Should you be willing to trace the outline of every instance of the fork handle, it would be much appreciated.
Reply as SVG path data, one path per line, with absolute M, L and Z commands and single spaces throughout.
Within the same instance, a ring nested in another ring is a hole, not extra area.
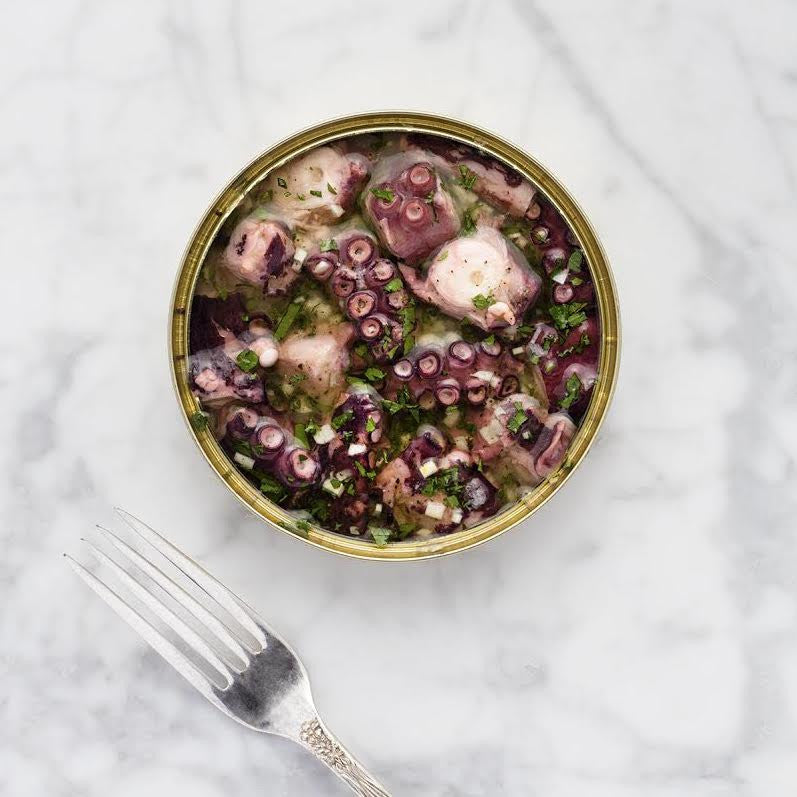
M 365 797 L 390 797 L 389 793 L 342 745 L 326 728 L 317 717 L 303 723 L 301 727 L 300 740 L 303 745 L 334 772 L 339 778 L 347 784 L 353 793 Z

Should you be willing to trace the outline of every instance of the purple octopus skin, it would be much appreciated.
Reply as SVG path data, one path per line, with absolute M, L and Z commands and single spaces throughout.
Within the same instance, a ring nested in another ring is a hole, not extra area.
M 243 320 L 246 315 L 246 310 L 240 295 L 236 293 L 225 299 L 196 295 L 192 300 L 189 333 L 189 349 L 191 353 L 224 345 L 225 337 L 220 330 L 224 330 L 235 335 L 243 333 L 248 327 L 247 322 Z
M 220 265 L 229 271 L 239 280 L 248 284 L 262 287 L 265 294 L 270 296 L 285 294 L 299 274 L 292 267 L 295 250 L 291 235 L 286 226 L 278 221 L 251 217 L 243 220 L 236 226 L 220 259 Z
M 497 489 L 480 471 L 468 452 L 456 449 L 446 451 L 446 440 L 439 430 L 431 426 L 421 426 L 416 436 L 401 455 L 387 464 L 378 475 L 375 484 L 381 491 L 382 499 L 396 516 L 408 519 L 418 526 L 439 533 L 450 533 L 461 524 L 470 527 L 498 511 Z M 444 503 L 446 495 L 440 492 L 423 492 L 429 481 L 421 470 L 421 466 L 433 460 L 437 468 L 435 474 L 445 473 L 447 481 L 458 484 L 459 507 L 448 506 Z M 441 517 L 427 515 L 426 510 L 430 502 L 444 507 Z
M 384 416 L 379 395 L 372 388 L 364 386 L 351 386 L 344 400 L 335 410 L 331 419 L 337 433 L 334 439 L 322 446 L 319 453 L 325 478 L 335 478 L 353 487 L 337 497 L 324 493 L 329 500 L 330 519 L 348 532 L 362 533 L 368 523 L 368 510 L 371 487 L 364 474 L 375 468 L 377 453 L 374 446 L 381 440 L 384 430 Z
M 488 226 L 479 226 L 472 235 L 460 237 L 442 246 L 432 259 L 424 278 L 407 266 L 400 267 L 407 284 L 419 298 L 436 306 L 445 314 L 458 319 L 466 318 L 483 329 L 488 330 L 515 325 L 540 294 L 542 280 L 531 268 L 522 252 L 500 232 Z
M 278 355 L 278 349 L 270 330 L 263 319 L 254 319 L 247 323 L 245 330 L 236 334 L 216 322 L 210 321 L 219 338 L 223 341 L 222 345 L 194 352 L 189 356 L 189 379 L 193 393 L 205 403 L 218 405 L 236 399 L 252 403 L 260 403 L 264 397 L 264 385 L 256 371 L 245 372 L 238 365 L 238 355 L 248 350 L 257 355 L 259 366 L 266 367 L 273 365 Z M 209 338 L 209 332 L 202 337 Z
M 484 462 L 501 460 L 530 486 L 538 484 L 562 463 L 576 427 L 570 416 L 564 412 L 549 414 L 537 399 L 523 393 L 518 393 L 504 399 L 493 407 L 487 408 L 474 419 L 477 430 L 474 443 L 474 454 Z M 527 416 L 521 422 L 517 420 L 519 413 Z
M 439 246 L 456 235 L 460 228 L 460 220 L 451 197 L 443 185 L 434 167 L 420 153 L 400 153 L 383 159 L 376 169 L 363 195 L 363 209 L 366 217 L 375 230 L 386 249 L 398 258 L 411 265 L 421 263 Z
M 333 146 L 323 146 L 313 150 L 300 159 L 291 162 L 274 173 L 265 184 L 277 209 L 292 221 L 302 226 L 324 225 L 337 223 L 354 205 L 359 189 L 369 172 L 368 160 L 363 155 L 343 152 L 340 148 Z
M 546 324 L 538 323 L 526 348 L 529 355 L 536 359 L 551 407 L 556 409 L 564 401 L 567 405 L 568 413 L 577 421 L 582 417 L 589 403 L 593 388 L 597 378 L 600 340 L 598 322 L 590 317 L 573 329 L 562 339 L 554 328 Z M 571 386 L 568 393 L 568 381 Z M 573 380 L 574 374 L 578 381 Z
M 337 300 L 341 308 L 354 325 L 356 334 L 368 346 L 376 362 L 388 362 L 401 350 L 405 335 L 404 322 L 404 311 L 411 300 L 396 266 L 390 261 L 378 256 L 377 242 L 369 233 L 355 230 L 346 232 L 335 239 L 336 250 L 312 252 L 305 260 L 305 267 L 314 278 L 326 284 L 328 290 Z
M 501 397 L 518 392 L 524 363 L 513 355 L 500 341 L 470 343 L 461 339 L 447 340 L 439 339 L 434 342 L 425 342 L 417 345 L 405 356 L 394 363 L 391 369 L 385 391 L 386 398 L 394 399 L 404 385 L 408 388 L 412 397 L 422 409 L 429 410 L 437 406 L 445 408 L 463 403 L 472 406 L 480 406 L 493 397 Z
M 234 460 L 241 443 L 247 443 L 246 453 L 237 456 L 250 459 L 254 462 L 243 464 L 239 458 L 235 461 L 245 469 L 270 474 L 285 486 L 294 489 L 309 487 L 318 482 L 321 474 L 321 467 L 317 455 L 303 447 L 288 429 L 278 419 L 268 415 L 262 415 L 252 408 L 236 406 L 225 414 L 223 426 L 218 427 L 222 446 Z
M 529 181 L 497 160 L 471 147 L 439 137 L 420 134 L 412 134 L 407 137 L 407 146 L 422 150 L 438 168 L 448 168 L 456 178 L 463 179 L 463 175 L 473 181 L 472 190 L 481 198 L 503 209 L 512 216 L 536 219 L 540 213 L 540 206 L 536 200 L 536 190 Z

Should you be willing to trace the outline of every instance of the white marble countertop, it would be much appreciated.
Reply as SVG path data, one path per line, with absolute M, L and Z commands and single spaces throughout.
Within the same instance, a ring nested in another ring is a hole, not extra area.
M 72 575 L 59 556 L 118 504 L 142 515 L 258 607 L 296 645 L 311 672 L 319 708 L 330 725 L 398 795 L 589 797 L 780 797 L 797 792 L 797 470 L 797 356 L 795 226 L 797 208 L 797 4 L 786 2 L 493 2 L 312 3 L 102 3 L 18 3 L 6 11 L 0 52 L 0 193 L 4 334 L 2 345 L 2 563 L 0 567 L 0 793 L 17 797 L 203 797 L 344 794 L 326 770 L 288 743 L 247 732 L 209 707 Z M 346 560 L 277 533 L 244 512 L 202 461 L 181 423 L 169 378 L 165 342 L 169 294 L 183 244 L 213 194 L 252 156 L 296 129 L 337 114 L 386 107 L 409 107 L 463 117 L 516 141 L 556 172 L 592 218 L 613 264 L 623 311 L 624 347 L 618 392 L 600 440 L 563 492 L 523 526 L 478 549 L 444 560 L 399 566 Z

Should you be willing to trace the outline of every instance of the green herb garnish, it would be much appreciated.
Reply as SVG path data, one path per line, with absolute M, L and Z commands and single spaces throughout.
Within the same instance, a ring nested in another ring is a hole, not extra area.
M 472 234 L 476 230 L 476 225 L 474 217 L 475 206 L 469 209 L 468 209 L 463 212 L 463 219 L 462 234 L 467 236 Z
M 309 193 L 314 196 L 321 198 L 322 196 L 322 192 L 318 190 L 310 190 Z
M 337 195 L 337 192 L 335 188 L 328 182 L 326 187 L 329 192 L 334 195 Z
M 376 430 L 376 424 L 373 418 L 369 416 L 366 421 L 366 425 L 365 428 L 368 433 L 372 432 Z
M 238 354 L 236 358 L 236 363 L 241 370 L 248 373 L 255 369 L 259 362 L 258 355 L 250 349 L 245 349 Z
M 280 341 L 285 338 L 301 311 L 303 302 L 303 297 L 290 303 L 286 309 L 283 315 L 280 319 L 274 332 L 274 336 L 275 340 Z
M 334 251 L 338 251 L 338 245 L 334 239 L 327 239 L 321 241 L 319 246 L 321 252 Z
M 586 315 L 583 311 L 587 304 L 583 302 L 572 302 L 559 305 L 552 305 L 549 310 L 554 326 L 562 332 L 566 331 L 577 326 L 586 320 Z
M 559 408 L 567 410 L 577 400 L 581 392 L 582 384 L 576 373 L 572 373 L 568 378 L 565 384 L 565 395 L 559 402 Z
M 526 421 L 528 417 L 520 402 L 515 402 L 515 406 L 516 410 L 514 415 L 507 424 L 507 428 L 513 433 L 517 433 Z
M 294 435 L 305 448 L 309 448 L 310 444 L 308 438 L 306 425 L 302 423 L 296 423 L 294 426 Z
M 398 291 L 403 288 L 403 284 L 402 280 L 398 277 L 394 277 L 384 286 L 384 290 L 389 293 Z
M 337 431 L 338 430 L 347 423 L 354 418 L 354 413 L 352 410 L 348 410 L 332 418 L 331 423 L 332 427 Z
M 391 529 L 380 527 L 369 527 L 369 529 L 376 545 L 381 548 L 386 547 L 392 533 Z
M 289 379 L 289 383 L 292 385 L 296 385 L 307 379 L 307 375 L 298 371 L 297 373 L 293 374 Z
M 567 263 L 568 270 L 578 274 L 581 270 L 583 256 L 581 250 L 577 249 L 571 253 Z
M 385 373 L 381 369 L 374 367 L 370 367 L 366 370 L 365 374 L 365 378 L 372 382 L 380 380 L 385 377 Z
M 306 200 L 306 196 L 303 194 L 297 193 L 296 196 L 300 201 L 304 201 Z
M 190 422 L 193 429 L 197 431 L 202 431 L 208 427 L 208 414 L 200 410 L 196 410 L 190 417 Z
M 496 335 L 492 334 L 485 338 L 483 342 L 488 345 L 493 345 L 495 342 L 495 336 Z
M 266 474 L 262 474 L 259 489 L 265 496 L 276 502 L 283 498 L 286 493 L 284 486 L 271 476 Z
M 394 200 L 395 196 L 394 192 L 388 188 L 372 188 L 370 190 L 373 195 L 380 199 L 387 202 L 391 202 Z
M 495 303 L 495 299 L 491 291 L 488 295 L 476 294 L 472 299 L 472 304 L 476 309 L 485 310 Z
M 287 187 L 287 184 L 285 180 L 281 177 L 277 177 L 277 182 L 278 186 L 284 189 L 288 188 Z
M 459 167 L 460 177 L 456 182 L 468 190 L 472 190 L 478 176 L 464 164 L 460 164 Z

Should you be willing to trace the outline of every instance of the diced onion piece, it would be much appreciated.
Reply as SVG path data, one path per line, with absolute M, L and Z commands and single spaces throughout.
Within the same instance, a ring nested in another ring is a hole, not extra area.
M 340 481 L 337 486 L 334 486 L 331 479 L 326 479 L 322 485 L 322 489 L 335 496 L 335 497 L 339 497 L 343 493 L 344 487 Z
M 503 426 L 497 418 L 493 418 L 486 426 L 479 429 L 478 431 L 480 435 L 489 446 L 501 439 L 503 431 Z
M 517 346 L 512 349 L 511 352 L 514 355 L 519 355 L 523 354 L 525 350 L 525 346 Z
M 451 515 L 451 519 L 454 524 L 458 524 L 462 521 L 463 515 L 462 509 L 453 509 Z
M 325 424 L 312 435 L 317 444 L 322 445 L 331 442 L 336 437 L 336 433 L 330 424 Z
M 348 456 L 354 456 L 366 453 L 367 449 L 367 445 L 356 443 L 358 444 L 354 444 L 354 443 L 349 446 L 348 451 Z
M 480 380 L 485 383 L 490 383 L 494 378 L 496 374 L 492 371 L 486 370 L 481 370 L 474 373 L 473 375 Z
M 353 477 L 353 473 L 350 469 L 346 469 L 340 471 L 335 474 L 335 478 L 340 481 L 345 481 Z
M 358 527 L 353 525 L 351 526 L 350 527 L 350 533 L 353 535 L 358 536 L 360 535 L 360 531 Z
M 551 280 L 559 284 L 563 284 L 566 282 L 568 275 L 568 269 L 562 269 L 551 276 Z
M 251 457 L 244 454 L 240 452 L 236 452 L 234 456 L 234 460 L 242 467 L 247 470 L 252 470 L 255 464 L 255 460 Z
M 455 448 L 465 451 L 467 451 L 469 447 L 468 446 L 468 441 L 466 437 L 462 436 L 458 436 L 453 439 Z
M 298 248 L 295 252 L 293 260 L 297 263 L 302 264 L 306 258 L 308 254 L 306 250 L 302 248 Z
M 344 208 L 337 204 L 332 204 L 330 207 L 330 213 L 337 218 L 341 217 L 345 212 Z
M 443 503 L 431 501 L 427 503 L 425 510 L 425 515 L 438 520 L 442 519 L 444 515 L 446 506 Z
M 420 466 L 419 470 L 421 474 L 424 478 L 428 478 L 438 471 L 439 469 L 435 461 L 431 459 L 424 461 Z
M 443 421 L 444 425 L 451 427 L 456 426 L 460 419 L 460 413 L 458 408 L 450 412 L 446 412 Z
M 377 503 L 374 508 L 374 514 L 378 516 L 382 514 L 383 507 L 382 503 Z

